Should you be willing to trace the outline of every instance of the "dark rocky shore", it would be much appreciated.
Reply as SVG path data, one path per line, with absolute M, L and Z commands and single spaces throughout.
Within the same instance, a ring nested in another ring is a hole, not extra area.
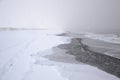
M 72 55 L 74 55 L 76 60 L 80 62 L 94 66 L 104 71 L 114 75 L 120 78 L 120 52 L 118 49 L 120 48 L 120 45 L 107 43 L 106 42 L 102 42 L 95 40 L 80 38 L 72 38 L 70 43 L 68 44 L 64 44 L 57 46 L 58 48 L 67 50 L 67 52 L 65 53 Z M 99 47 L 96 47 L 97 46 Z M 114 49 L 115 48 L 117 49 Z

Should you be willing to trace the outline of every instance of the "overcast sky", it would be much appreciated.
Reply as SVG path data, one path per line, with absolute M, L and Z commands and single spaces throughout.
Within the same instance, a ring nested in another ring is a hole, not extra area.
M 31 27 L 48 28 L 52 28 L 54 27 L 63 28 L 63 29 L 77 32 L 82 31 L 104 32 L 119 33 L 120 33 L 120 0 L 0 0 L 0 27 Z

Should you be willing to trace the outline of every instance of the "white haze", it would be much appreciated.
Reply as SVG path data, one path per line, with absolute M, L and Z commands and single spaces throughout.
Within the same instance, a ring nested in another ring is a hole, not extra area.
M 58 28 L 58 29 L 62 28 L 62 29 L 74 32 L 78 32 L 82 31 L 102 33 L 120 33 L 120 0 L 0 0 L 0 27 L 18 27 L 37 28 Z

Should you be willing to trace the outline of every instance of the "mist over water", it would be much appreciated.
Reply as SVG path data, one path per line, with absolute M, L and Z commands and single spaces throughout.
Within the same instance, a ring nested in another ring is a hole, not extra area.
M 104 33 L 114 33 L 119 34 L 120 32 L 120 0 L 0 0 L 0 27 L 17 27 L 38 28 L 56 28 L 60 29 L 61 28 L 67 31 L 76 32 L 85 32 Z

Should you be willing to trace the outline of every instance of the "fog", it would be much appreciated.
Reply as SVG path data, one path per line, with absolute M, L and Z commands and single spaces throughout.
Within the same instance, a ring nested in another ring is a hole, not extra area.
M 86 32 L 105 33 L 120 33 L 120 0 L 0 0 L 0 27 L 20 27 L 31 28 L 55 28 L 59 29 L 61 28 L 67 31 L 76 32 L 82 32 L 86 31 Z

